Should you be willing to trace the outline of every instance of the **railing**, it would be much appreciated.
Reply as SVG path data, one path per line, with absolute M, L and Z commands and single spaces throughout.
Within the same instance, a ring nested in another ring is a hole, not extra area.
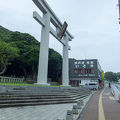
M 113 84 L 111 85 L 112 91 L 113 96 L 114 94 L 115 99 L 119 101 L 120 103 L 120 86 L 117 84 Z
M 24 78 L 18 78 L 8 77 L 0 76 L 0 83 L 22 83 L 24 80 Z

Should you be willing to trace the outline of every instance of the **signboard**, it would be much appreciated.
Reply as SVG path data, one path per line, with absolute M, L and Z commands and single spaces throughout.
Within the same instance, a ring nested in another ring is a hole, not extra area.
M 68 26 L 68 25 L 65 21 L 61 28 L 59 34 L 58 32 L 58 36 L 60 37 L 61 40 L 64 35 Z
M 69 70 L 70 74 L 70 78 L 95 78 L 99 77 L 98 74 L 98 69 L 97 65 L 98 67 L 97 63 L 98 64 L 97 60 L 91 60 L 93 59 L 89 60 L 70 60 L 69 66 L 70 68 L 69 67 L 70 72 Z

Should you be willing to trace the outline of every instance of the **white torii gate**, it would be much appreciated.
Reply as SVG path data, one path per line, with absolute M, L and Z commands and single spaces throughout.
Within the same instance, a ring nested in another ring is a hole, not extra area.
M 62 24 L 55 14 L 51 9 L 45 0 L 33 0 L 33 1 L 35 4 L 40 10 L 43 14 L 43 17 L 41 17 L 35 10 L 33 13 L 33 17 L 36 21 L 42 25 L 41 38 L 40 49 L 39 62 L 38 73 L 37 84 L 47 84 L 47 80 L 48 66 L 48 59 L 49 43 L 49 33 L 51 33 L 57 40 L 63 44 L 63 56 L 62 73 L 62 85 L 64 86 L 68 86 L 69 84 L 69 67 L 68 54 L 68 50 L 70 50 L 70 45 L 69 47 L 68 42 L 72 40 L 73 38 L 73 36 L 67 31 L 66 31 L 63 39 L 60 39 L 60 37 L 58 35 L 62 26 Z M 55 26 L 56 30 L 55 30 L 50 26 L 50 22 L 51 23 Z

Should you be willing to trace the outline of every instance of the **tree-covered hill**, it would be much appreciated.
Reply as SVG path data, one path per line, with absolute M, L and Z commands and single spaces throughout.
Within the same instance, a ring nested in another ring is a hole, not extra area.
M 5 28 L 1 26 L 0 27 L 0 40 L 4 41 L 8 41 L 10 37 L 10 35 L 12 32 Z
M 35 81 L 37 77 L 38 64 L 40 44 L 34 37 L 29 34 L 25 33 L 15 32 L 13 32 L 1 26 L 0 27 L 0 62 L 0 68 L 1 66 L 0 72 L 3 71 L 2 68 L 2 66 L 4 70 L 4 64 L 7 58 L 6 71 L 1 75 L 12 76 L 18 76 L 16 77 L 24 76 L 26 79 L 27 80 L 28 78 Z M 49 49 L 49 55 L 48 72 L 48 77 L 52 79 L 53 81 L 57 81 L 58 78 L 61 77 L 62 65 L 62 56 L 57 52 L 52 49 Z M 13 56 L 9 58 L 7 56 L 6 58 L 4 57 L 5 55 L 8 56 L 14 49 L 15 53 L 16 54 L 12 54 Z M 3 46 L 3 43 L 5 48 L 5 49 L 9 49 L 4 52 L 4 48 L 2 47 L 1 46 Z M 9 48 L 7 47 L 5 46 L 9 46 Z

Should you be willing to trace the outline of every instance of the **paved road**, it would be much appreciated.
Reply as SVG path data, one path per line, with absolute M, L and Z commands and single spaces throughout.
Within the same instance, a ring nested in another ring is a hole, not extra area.
M 104 89 L 106 90 L 102 90 L 94 94 L 90 101 L 89 101 L 88 105 L 85 109 L 84 111 L 81 119 L 84 120 L 120 120 L 120 103 L 117 102 L 111 94 L 111 90 L 108 88 Z

